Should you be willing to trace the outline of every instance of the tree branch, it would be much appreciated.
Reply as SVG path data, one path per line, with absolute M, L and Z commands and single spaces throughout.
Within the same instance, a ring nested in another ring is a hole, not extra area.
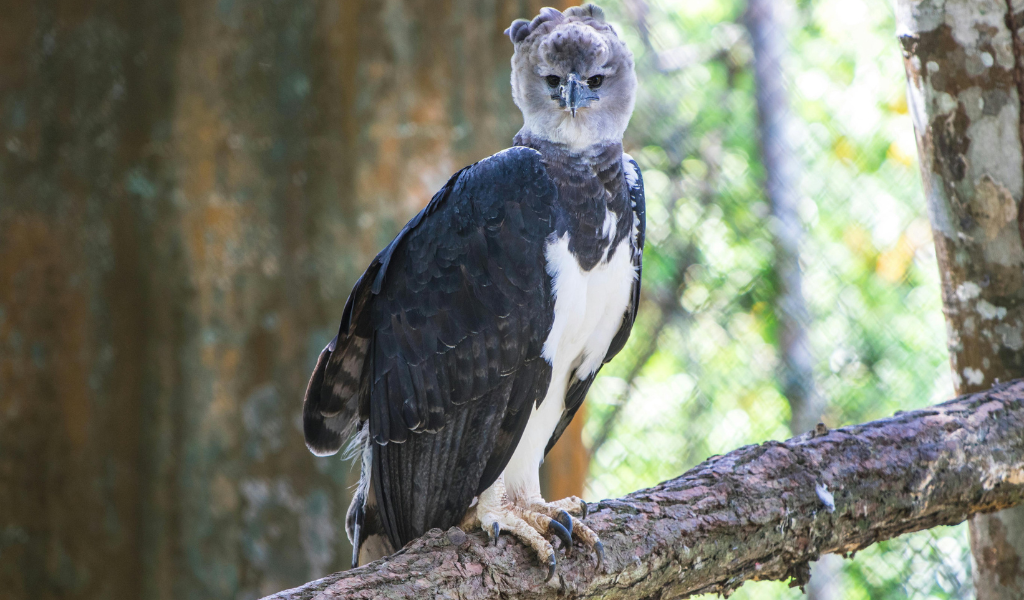
M 594 559 L 575 548 L 570 558 L 559 555 L 558 576 L 543 584 L 544 571 L 526 548 L 503 535 L 497 547 L 485 545 L 484 535 L 434 529 L 393 556 L 271 596 L 273 600 L 404 598 L 553 598 L 588 596 L 622 599 L 657 597 L 682 598 L 701 593 L 732 591 L 747 580 L 792 580 L 795 586 L 807 582 L 809 562 L 826 553 L 848 554 L 905 533 L 962 522 L 968 515 L 1011 507 L 1024 500 L 1024 379 L 977 394 L 866 424 L 828 431 L 824 427 L 790 440 L 743 447 L 722 456 L 713 457 L 678 478 L 618 499 L 597 503 L 586 521 L 603 539 L 610 568 L 597 574 Z

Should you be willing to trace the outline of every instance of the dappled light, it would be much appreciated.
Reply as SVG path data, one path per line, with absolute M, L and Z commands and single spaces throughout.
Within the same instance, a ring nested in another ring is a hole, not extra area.
M 747 444 L 790 437 L 791 411 L 779 384 L 778 292 L 773 267 L 773 221 L 762 187 L 765 175 L 760 159 L 751 46 L 742 24 L 746 2 L 625 1 L 607 6 L 635 50 L 641 91 L 625 144 L 643 169 L 648 199 L 649 230 L 644 273 L 644 306 L 625 355 L 608 366 L 592 391 L 584 442 L 590 443 L 615 421 L 592 459 L 586 498 L 613 497 L 670 478 L 708 457 Z M 937 266 L 919 176 L 913 127 L 906 104 L 906 83 L 891 4 L 880 0 L 821 0 L 799 2 L 783 15 L 789 44 L 783 83 L 790 94 L 801 174 L 798 211 L 805 232 L 799 258 L 808 313 L 805 325 L 813 358 L 813 384 L 825 403 L 819 419 L 830 427 L 852 424 L 927 405 L 952 396 Z M 907 536 L 869 549 L 829 573 L 838 598 L 972 598 L 966 525 Z M 797 598 L 802 594 L 779 583 L 747 583 L 733 598 Z

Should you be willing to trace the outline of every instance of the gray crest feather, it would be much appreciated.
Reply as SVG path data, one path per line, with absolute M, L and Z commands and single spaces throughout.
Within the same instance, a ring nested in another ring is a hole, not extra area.
M 539 30 L 548 31 L 553 26 L 569 21 L 589 22 L 590 25 L 604 24 L 604 11 L 595 4 L 589 3 L 581 6 L 568 8 L 564 13 L 552 7 L 541 8 L 538 15 L 531 21 L 524 19 L 517 19 L 504 32 L 515 45 L 522 42 L 531 34 Z M 541 28 L 544 24 L 551 24 L 547 27 Z
M 590 18 L 603 22 L 604 22 L 604 11 L 599 7 L 591 2 L 578 7 L 572 7 L 566 10 L 564 14 L 567 17 Z
M 525 39 L 530 34 L 530 21 L 523 19 L 517 19 L 503 32 L 508 35 L 513 43 L 518 43 Z
M 539 15 L 533 19 L 532 24 L 534 28 L 545 22 L 552 21 L 550 22 L 559 23 L 564 21 L 565 17 L 561 12 L 554 8 L 550 7 L 544 7 L 539 10 Z
M 504 31 L 510 38 L 513 43 L 518 43 L 522 41 L 544 23 L 549 23 L 557 24 L 565 21 L 565 15 L 556 9 L 551 7 L 542 7 L 538 15 L 531 22 L 524 19 L 518 19 L 512 23 L 510 27 Z

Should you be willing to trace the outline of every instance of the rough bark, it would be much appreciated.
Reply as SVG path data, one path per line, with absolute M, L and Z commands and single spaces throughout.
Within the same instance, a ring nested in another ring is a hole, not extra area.
M 961 522 L 969 515 L 1018 505 L 1024 496 L 1024 380 L 928 408 L 857 426 L 828 431 L 824 427 L 791 440 L 744 447 L 704 462 L 681 477 L 618 499 L 596 503 L 587 522 L 603 539 L 609 563 L 606 573 L 597 573 L 593 558 L 577 551 L 559 561 L 558 576 L 545 585 L 542 570 L 526 548 L 503 537 L 498 547 L 484 545 L 483 534 L 468 535 L 457 529 L 433 530 L 393 556 L 349 572 L 337 574 L 273 595 L 272 600 L 403 598 L 546 598 L 599 597 L 613 599 L 682 598 L 701 593 L 727 593 L 748 580 L 793 579 L 794 584 L 806 583 L 809 562 L 826 553 L 851 554 L 874 543 L 908 532 Z
M 521 122 L 509 91 L 511 43 L 500 33 L 515 17 L 531 17 L 545 2 L 326 1 L 108 0 L 0 0 L 0 596 L 7 598 L 229 598 L 262 595 L 341 568 L 350 554 L 343 530 L 350 472 L 338 458 L 315 459 L 303 446 L 296 416 L 315 355 L 331 339 L 353 280 L 374 254 L 456 169 L 507 146 Z
M 1024 223 L 1020 206 L 1024 184 L 1021 107 L 1024 76 L 1021 41 L 1024 3 L 1018 0 L 900 0 L 897 16 L 908 81 L 908 96 L 918 140 L 922 172 L 939 264 L 953 378 L 958 393 L 977 391 L 998 382 L 1024 376 Z M 979 516 L 971 521 L 971 540 L 975 566 L 974 577 L 979 600 L 1004 600 L 1024 598 L 1024 508 L 1009 513 Z

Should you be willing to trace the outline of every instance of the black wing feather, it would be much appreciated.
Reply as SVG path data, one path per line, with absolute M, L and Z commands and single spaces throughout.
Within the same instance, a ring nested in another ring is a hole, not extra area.
M 533 402 L 543 395 L 550 378 L 550 367 L 540 356 L 553 316 L 550 278 L 545 269 L 544 245 L 553 228 L 552 207 L 557 192 L 535 150 L 515 147 L 457 173 L 377 260 L 379 267 L 372 276 L 371 300 L 358 318 L 371 322 L 372 340 L 367 352 L 373 361 L 368 404 L 369 434 L 374 442 L 372 480 L 383 527 L 395 549 L 434 527 L 448 527 L 460 520 L 473 497 L 491 485 L 507 464 L 525 428 Z M 360 329 L 355 315 L 351 322 L 353 331 Z
M 354 431 L 357 423 L 369 419 L 371 394 L 368 389 L 373 365 L 372 355 L 377 338 L 370 309 L 371 300 L 382 290 L 389 265 L 396 250 L 408 234 L 445 202 L 455 183 L 468 167 L 454 174 L 447 183 L 432 199 L 426 208 L 411 219 L 390 244 L 379 253 L 356 283 L 344 307 L 338 334 L 320 355 L 305 394 L 303 413 L 304 436 L 309 450 L 320 456 L 334 454 Z M 394 356 L 393 345 L 396 341 L 389 337 L 381 340 L 387 347 L 384 351 Z M 430 312 L 429 302 L 424 308 L 424 312 Z

